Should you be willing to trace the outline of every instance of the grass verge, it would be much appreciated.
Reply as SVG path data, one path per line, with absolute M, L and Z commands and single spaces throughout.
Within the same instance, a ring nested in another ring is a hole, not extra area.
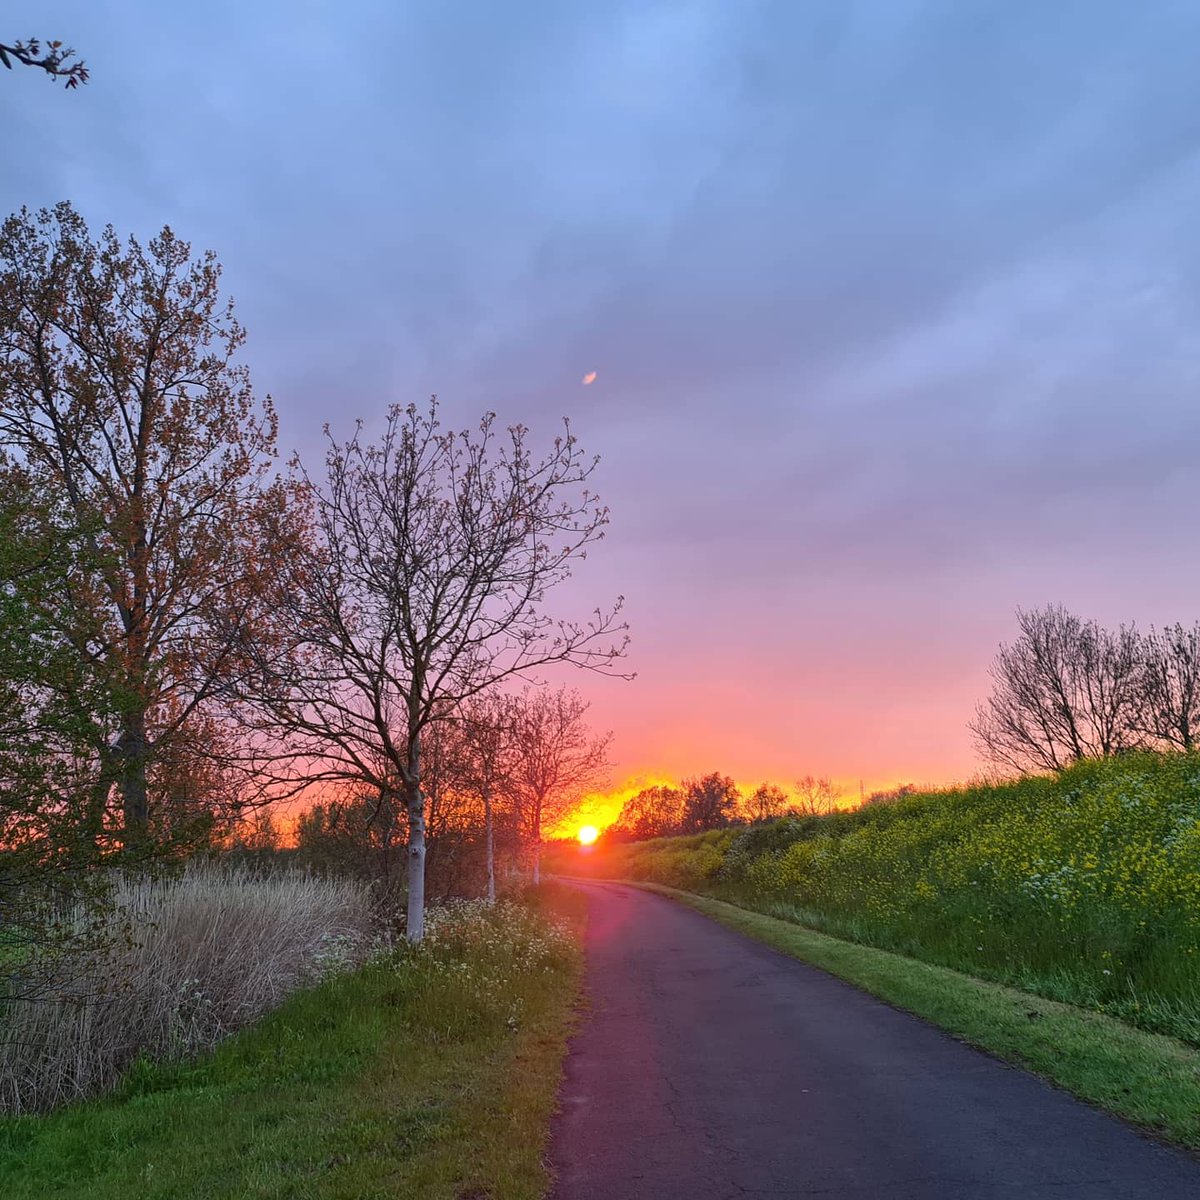
M 488 916 L 477 908 L 442 925 L 430 948 L 366 966 L 294 997 L 280 1009 L 195 1064 L 136 1066 L 116 1095 L 40 1117 L 16 1117 L 0 1122 L 0 1194 L 10 1200 L 135 1200 L 266 1198 L 273 1200 L 389 1200 L 406 1196 L 443 1200 L 535 1200 L 548 1183 L 542 1157 L 581 968 L 577 940 L 550 937 L 543 918 Z M 550 884 L 532 902 L 545 913 L 581 924 L 583 897 Z
M 721 901 L 665 886 L 622 880 L 626 883 L 675 899 L 736 930 L 843 979 L 893 1005 L 936 1024 L 958 1038 L 1035 1073 L 1050 1082 L 1170 1142 L 1200 1150 L 1200 1050 L 1174 1038 L 1137 1029 L 1111 1017 L 1050 1000 L 887 951 L 839 939 Z

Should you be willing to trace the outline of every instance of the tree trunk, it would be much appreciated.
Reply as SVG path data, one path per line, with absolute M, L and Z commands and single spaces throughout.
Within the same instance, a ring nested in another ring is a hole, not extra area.
M 484 785 L 483 794 L 485 821 L 485 834 L 487 885 L 487 903 L 494 906 L 496 898 L 494 858 L 494 839 L 493 818 L 490 786 Z
M 125 718 L 120 742 L 122 763 L 120 784 L 123 813 L 123 839 L 127 847 L 147 841 L 148 835 L 148 799 L 146 763 L 147 755 L 145 712 L 138 711 L 130 714 Z
M 410 739 L 408 768 L 405 778 L 405 789 L 408 814 L 407 903 L 406 935 L 409 943 L 419 943 L 424 937 L 425 896 L 426 825 L 423 796 L 420 781 L 419 745 L 416 738 Z
M 89 789 L 81 824 L 81 829 L 84 853 L 91 861 L 99 858 L 106 814 L 111 790 L 115 779 L 119 777 L 119 768 L 114 763 L 110 751 L 106 750 L 100 757 L 97 777 Z
M 540 884 L 541 822 L 543 801 L 539 795 L 535 803 L 533 817 L 532 841 L 533 859 L 532 882 L 535 887 Z

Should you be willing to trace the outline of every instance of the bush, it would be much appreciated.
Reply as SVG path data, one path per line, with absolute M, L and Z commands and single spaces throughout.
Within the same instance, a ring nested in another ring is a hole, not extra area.
M 455 900 L 430 908 L 427 914 L 425 937 L 419 945 L 403 945 L 394 952 L 393 963 L 412 994 L 410 1011 L 431 1038 L 446 1040 L 519 1028 L 531 988 L 536 991 L 539 979 L 569 969 L 576 954 L 576 941 L 566 925 L 524 903 L 504 899 L 493 906 L 482 900 Z
M 106 915 L 109 936 L 70 956 L 33 955 L 27 974 L 58 982 L 47 995 L 22 997 L 19 985 L 4 1007 L 0 1044 L 0 1112 L 43 1110 L 109 1089 L 136 1060 L 182 1058 L 208 1049 L 232 1031 L 256 1020 L 294 991 L 362 960 L 370 945 L 371 912 L 366 886 L 294 873 L 266 875 L 199 862 L 174 879 L 121 879 L 113 887 Z M 93 915 L 80 909 L 63 918 L 69 923 L 91 922 Z

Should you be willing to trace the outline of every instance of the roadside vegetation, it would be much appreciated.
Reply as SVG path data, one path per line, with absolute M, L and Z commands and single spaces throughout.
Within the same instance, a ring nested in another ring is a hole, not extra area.
M 1200 1045 L 1200 755 L 1135 754 L 1108 760 L 1084 761 L 1054 776 L 1029 776 L 1009 783 L 914 793 L 851 811 L 718 830 L 694 836 L 606 846 L 589 860 L 596 874 L 647 881 L 710 895 L 843 938 L 883 948 L 1120 1018 L 1133 1025 Z
M 433 908 L 422 945 L 399 944 L 290 998 L 283 1006 L 197 1061 L 157 1064 L 137 1060 L 115 1095 L 42 1115 L 0 1121 L 0 1194 L 13 1200 L 112 1200 L 170 1198 L 306 1197 L 315 1200 L 392 1200 L 398 1196 L 532 1200 L 543 1195 L 547 1182 L 542 1155 L 581 964 L 576 933 L 583 916 L 579 896 L 550 885 L 515 901 L 454 903 Z

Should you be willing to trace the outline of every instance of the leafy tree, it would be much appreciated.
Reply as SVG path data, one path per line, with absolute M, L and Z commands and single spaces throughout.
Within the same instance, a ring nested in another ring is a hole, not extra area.
M 474 433 L 442 429 L 435 398 L 427 409 L 393 407 L 378 443 L 367 444 L 358 431 L 345 443 L 330 437 L 322 483 L 300 470 L 298 489 L 307 501 L 314 543 L 282 564 L 276 580 L 277 610 L 288 623 L 288 641 L 258 656 L 255 679 L 241 693 L 265 732 L 281 733 L 273 769 L 297 768 L 317 778 L 355 782 L 388 799 L 403 797 L 408 829 L 408 937 L 420 941 L 424 926 L 427 807 L 423 784 L 423 750 L 435 725 L 455 718 L 464 702 L 514 677 L 525 677 L 561 662 L 604 671 L 623 655 L 627 641 L 617 605 L 582 622 L 555 620 L 545 609 L 546 596 L 603 533 L 609 516 L 588 485 L 598 460 L 585 458 L 569 426 L 541 458 L 533 456 L 521 425 L 498 435 L 493 413 L 485 416 Z
M 405 837 L 404 813 L 395 792 L 350 791 L 345 797 L 315 803 L 298 817 L 296 825 L 297 861 L 302 865 L 330 873 L 345 874 L 379 882 L 385 893 L 393 890 L 402 861 Z
M 773 819 L 783 816 L 788 811 L 789 801 L 787 793 L 777 785 L 763 782 L 747 800 L 746 811 L 748 819 L 754 823 Z
M 625 802 L 616 821 L 605 830 L 605 838 L 612 841 L 643 840 L 679 833 L 683 826 L 685 799 L 684 792 L 677 788 L 656 785 L 640 791 Z
M 236 825 L 230 843 L 230 847 L 254 854 L 272 853 L 279 851 L 283 844 L 282 837 L 275 818 L 268 808 L 257 808 Z
M 741 795 L 732 778 L 715 772 L 698 779 L 685 780 L 682 786 L 684 793 L 684 809 L 682 827 L 683 832 L 698 832 L 727 826 L 735 821 L 741 801 Z
M 286 526 L 282 491 L 264 480 L 274 450 L 275 420 L 270 401 L 256 402 L 245 369 L 234 361 L 245 336 L 218 291 L 220 269 L 212 253 L 197 257 L 167 227 L 145 246 L 131 238 L 123 244 L 110 226 L 95 238 L 68 204 L 33 215 L 24 209 L 0 226 L 0 511 L 18 548 L 1 565 L 6 640 L 35 636 L 39 651 L 20 684 L 91 757 L 91 805 L 84 824 L 98 838 L 112 788 L 120 795 L 120 832 L 127 845 L 149 840 L 154 766 L 213 738 L 210 710 L 239 668 L 238 649 L 257 617 L 261 578 L 272 569 L 261 531 Z
M 68 91 L 88 82 L 89 72 L 84 61 L 69 62 L 75 55 L 75 50 L 64 47 L 62 41 L 52 40 L 46 42 L 44 52 L 39 38 L 25 41 L 16 41 L 12 43 L 0 43 L 0 62 L 11 71 L 14 61 L 24 65 L 42 69 L 52 80 L 62 78 Z

